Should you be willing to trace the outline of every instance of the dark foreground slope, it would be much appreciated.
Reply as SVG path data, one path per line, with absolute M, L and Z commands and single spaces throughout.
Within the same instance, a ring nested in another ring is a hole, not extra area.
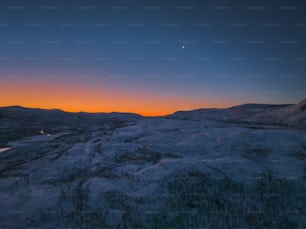
M 178 113 L 166 117 L 146 118 L 131 114 L 75 114 L 54 110 L 50 111 L 26 109 L 18 107 L 0 109 L 1 146 L 0 151 L 0 228 L 7 228 L 306 228 L 306 132 L 303 128 L 305 111 L 302 103 L 295 105 L 274 106 L 270 105 L 245 105 L 222 110 L 202 110 Z

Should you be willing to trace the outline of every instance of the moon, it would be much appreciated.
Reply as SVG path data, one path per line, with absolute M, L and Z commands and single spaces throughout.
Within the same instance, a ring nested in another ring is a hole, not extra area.
M 183 51 L 185 48 L 184 44 L 182 47 Z

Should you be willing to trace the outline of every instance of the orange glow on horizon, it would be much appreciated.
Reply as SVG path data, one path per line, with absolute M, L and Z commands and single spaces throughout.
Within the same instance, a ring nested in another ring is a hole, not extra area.
M 216 107 L 228 107 L 232 105 L 228 102 L 206 101 L 203 99 L 185 98 L 182 96 L 166 95 L 161 93 L 155 94 L 149 92 L 145 93 L 140 91 L 130 91 L 126 89 L 117 88 L 115 89 L 107 87 L 95 87 L 91 85 L 81 84 L 61 83 L 25 82 L 14 82 L 9 81 L 1 83 L 0 90 L 0 107 L 17 105 L 30 108 L 53 109 L 61 109 L 70 112 L 127 112 L 140 114 L 144 116 L 158 116 L 170 114 L 180 110 L 189 110 L 201 108 Z

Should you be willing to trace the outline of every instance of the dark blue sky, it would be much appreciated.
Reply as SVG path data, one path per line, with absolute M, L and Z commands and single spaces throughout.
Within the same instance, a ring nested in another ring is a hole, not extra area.
M 232 103 L 247 102 L 296 102 L 306 97 L 306 1 L 296 0 L 265 1 L 261 0 L 213 0 L 164 1 L 130 0 L 99 0 L 60 0 L 2 0 L 0 4 L 0 80 L 6 81 L 30 82 L 42 80 L 46 82 L 64 82 L 114 88 L 124 88 L 128 91 L 138 91 L 152 95 L 158 94 L 182 97 L 201 106 L 201 99 L 204 108 L 207 100 Z

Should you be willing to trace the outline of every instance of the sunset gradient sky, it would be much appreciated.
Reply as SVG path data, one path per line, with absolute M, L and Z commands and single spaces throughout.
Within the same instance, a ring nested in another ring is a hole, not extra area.
M 181 110 L 211 107 L 226 107 L 248 102 L 267 103 L 296 103 L 306 97 L 306 15 L 306 1 L 292 0 L 271 1 L 235 0 L 231 1 L 219 0 L 175 0 L 156 1 L 142 0 L 90 0 L 60 0 L 2 0 L 0 4 L 0 106 L 8 106 L 17 105 L 40 108 L 57 108 L 69 111 L 104 112 L 132 112 L 147 115 L 162 115 Z

